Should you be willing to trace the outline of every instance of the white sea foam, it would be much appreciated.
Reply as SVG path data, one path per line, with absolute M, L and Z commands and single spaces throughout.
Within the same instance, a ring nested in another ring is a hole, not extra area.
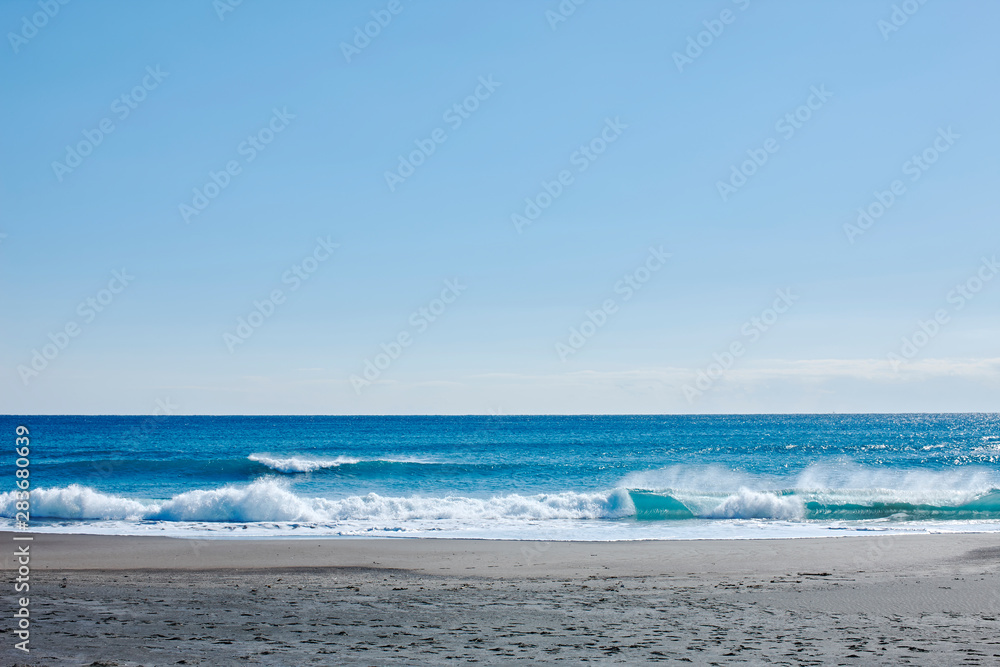
M 516 526 L 565 525 L 636 517 L 636 505 L 625 486 L 602 492 L 566 492 L 528 495 L 510 494 L 487 497 L 361 494 L 338 498 L 310 497 L 292 491 L 290 480 L 267 476 L 251 483 L 185 492 L 168 499 L 128 498 L 76 484 L 60 488 L 38 488 L 31 490 L 31 517 L 41 519 L 169 524 L 256 524 L 262 531 L 268 523 L 299 524 L 326 530 L 346 530 L 354 534 L 373 529 L 384 532 L 405 530 L 488 531 L 494 528 L 516 531 Z M 845 467 L 810 468 L 797 476 L 780 479 L 709 468 L 659 471 L 625 478 L 630 482 L 646 482 L 645 487 L 654 493 L 642 496 L 646 514 L 654 514 L 664 504 L 654 496 L 663 494 L 684 505 L 696 519 L 794 522 L 813 517 L 883 516 L 898 511 L 892 504 L 910 504 L 901 511 L 941 517 L 967 503 L 973 503 L 964 516 L 981 519 L 1000 514 L 997 474 L 987 469 L 887 474 Z M 14 518 L 17 498 L 15 492 L 0 493 L 0 516 Z M 661 488 L 664 481 L 677 486 Z
M 802 499 L 794 496 L 780 496 L 774 493 L 756 491 L 742 487 L 738 492 L 725 498 L 718 506 L 707 512 L 700 514 L 703 518 L 722 519 L 760 519 L 801 520 L 804 515 L 804 505 Z
M 340 499 L 308 498 L 292 493 L 286 484 L 274 479 L 261 479 L 247 485 L 185 492 L 165 501 L 142 501 L 106 494 L 78 485 L 52 489 L 37 488 L 31 492 L 32 515 L 38 518 L 226 522 L 324 522 L 354 520 L 396 522 L 415 520 L 449 520 L 474 521 L 505 519 L 525 520 L 622 518 L 634 515 L 634 508 L 627 492 L 542 494 L 530 496 L 514 494 L 481 499 L 457 496 L 439 497 L 389 497 L 372 493 Z M 16 498 L 14 492 L 0 493 L 0 516 L 14 517 Z
M 149 510 L 148 506 L 135 500 L 102 493 L 88 487 L 74 484 L 67 487 L 50 489 L 38 488 L 30 491 L 31 515 L 35 517 L 55 517 L 69 519 L 107 519 L 134 520 L 144 518 Z M 0 495 L 0 515 L 13 517 L 15 512 L 16 492 L 8 492 Z
M 274 470 L 285 473 L 292 473 L 311 472 L 320 469 L 338 467 L 345 464 L 358 464 L 362 459 L 341 456 L 331 459 L 327 458 L 289 457 L 276 457 L 266 454 L 253 453 L 246 457 L 251 461 L 257 462 Z
M 579 493 L 569 492 L 528 496 L 514 494 L 483 499 L 454 496 L 440 498 L 415 496 L 407 497 L 387 497 L 372 493 L 364 496 L 355 496 L 341 500 L 319 500 L 326 515 L 331 519 L 352 520 L 360 519 L 381 521 L 394 520 L 427 520 L 460 519 L 467 520 L 522 519 L 528 520 L 621 518 L 634 515 L 634 508 L 628 495 L 623 490 L 610 493 Z
M 254 453 L 247 456 L 248 460 L 256 462 L 282 473 L 299 473 L 312 472 L 317 470 L 361 463 L 432 463 L 426 459 L 412 458 L 388 458 L 366 459 L 344 456 L 332 458 L 297 456 L 290 456 L 282 457 L 264 453 Z
M 320 521 L 327 518 L 315 507 L 314 503 L 293 493 L 283 483 L 267 480 L 259 480 L 246 486 L 227 486 L 219 489 L 190 491 L 178 495 L 152 509 L 147 518 L 171 521 L 206 521 L 211 522 L 226 521 L 249 522 L 272 521 Z

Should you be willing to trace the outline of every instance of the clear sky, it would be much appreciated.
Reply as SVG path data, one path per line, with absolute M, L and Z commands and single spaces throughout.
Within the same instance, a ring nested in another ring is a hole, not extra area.
M 997 178 L 1000 168 L 998 4 L 963 0 L 818 2 L 430 2 L 92 2 L 0 3 L 2 101 L 0 133 L 0 400 L 5 413 L 149 413 L 166 404 L 173 413 L 357 414 L 996 411 L 1000 395 L 1000 295 Z

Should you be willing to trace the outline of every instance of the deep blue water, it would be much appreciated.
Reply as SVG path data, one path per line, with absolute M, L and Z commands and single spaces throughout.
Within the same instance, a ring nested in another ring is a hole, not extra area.
M 31 430 L 32 525 L 43 530 L 212 532 L 240 530 L 249 535 L 302 529 L 317 534 L 362 534 L 516 536 L 521 533 L 570 539 L 705 536 L 714 528 L 779 529 L 795 534 L 823 529 L 913 528 L 924 523 L 937 529 L 989 529 L 1000 517 L 1000 415 L 523 416 L 415 417 L 159 417 L 62 416 L 0 417 L 0 432 L 8 434 L 10 455 L 0 460 L 0 473 L 14 485 L 14 428 L 20 424 Z M 0 515 L 13 516 L 13 496 L 0 500 Z

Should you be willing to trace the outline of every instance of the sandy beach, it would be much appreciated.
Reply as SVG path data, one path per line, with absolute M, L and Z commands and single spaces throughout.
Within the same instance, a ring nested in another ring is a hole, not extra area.
M 1000 663 L 1000 536 L 988 534 L 919 535 L 785 540 L 617 542 L 529 542 L 425 539 L 213 540 L 39 534 L 31 544 L 31 653 L 28 657 L 5 641 L 4 664 L 57 665 L 406 665 L 476 663 L 717 664 L 843 664 L 987 665 Z M 7 558 L 7 577 L 14 579 L 12 559 Z

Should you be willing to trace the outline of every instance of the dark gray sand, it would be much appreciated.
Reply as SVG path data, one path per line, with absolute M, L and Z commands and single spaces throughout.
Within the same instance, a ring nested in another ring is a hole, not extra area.
M 12 650 L 14 638 L 5 632 L 3 665 L 383 665 L 595 663 L 599 664 L 1000 665 L 1000 535 L 971 534 L 787 540 L 612 543 L 554 543 L 438 540 L 346 540 L 210 541 L 39 535 L 32 544 L 31 654 Z M 8 580 L 15 575 L 7 558 Z

